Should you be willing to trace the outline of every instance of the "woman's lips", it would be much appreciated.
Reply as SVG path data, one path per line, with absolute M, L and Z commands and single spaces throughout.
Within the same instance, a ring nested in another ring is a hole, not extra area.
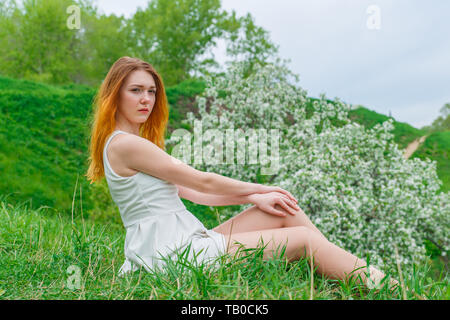
M 141 109 L 143 110 L 139 110 L 139 112 L 146 113 L 150 111 L 147 109 Z

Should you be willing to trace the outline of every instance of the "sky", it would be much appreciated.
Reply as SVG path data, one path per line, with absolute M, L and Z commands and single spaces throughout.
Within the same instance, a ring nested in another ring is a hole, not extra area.
M 312 97 L 317 97 L 323 92 L 329 100 L 337 98 L 352 105 L 361 105 L 382 114 L 391 115 L 398 121 L 408 123 L 417 128 L 430 124 L 440 115 L 439 110 L 446 103 L 450 103 L 450 18 L 450 0 L 435 0 L 431 2 L 419 0 L 380 0 L 376 1 L 350 0 L 221 0 L 222 8 L 230 13 L 233 9 L 239 17 L 250 13 L 256 24 L 268 31 L 271 41 L 279 47 L 279 56 L 290 61 L 288 67 L 301 78 L 298 84 Z M 100 12 L 131 17 L 138 7 L 145 8 L 149 0 L 95 0 Z M 213 51 L 219 63 L 225 62 L 225 47 L 221 41 Z

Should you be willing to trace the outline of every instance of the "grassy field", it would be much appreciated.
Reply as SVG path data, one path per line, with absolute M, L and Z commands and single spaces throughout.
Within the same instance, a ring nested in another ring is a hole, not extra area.
M 433 269 L 431 260 L 427 265 L 418 266 L 412 273 L 402 273 L 402 283 L 405 289 L 399 287 L 391 292 L 385 288 L 380 291 L 370 290 L 351 282 L 346 283 L 325 278 L 312 271 L 310 261 L 305 259 L 288 264 L 281 254 L 270 260 L 263 260 L 261 249 L 248 252 L 246 258 L 223 256 L 215 269 L 208 265 L 195 265 L 186 261 L 176 264 L 170 261 L 166 272 L 152 272 L 139 271 L 122 278 L 116 276 L 123 261 L 124 228 L 116 224 L 100 224 L 83 218 L 82 214 L 74 213 L 74 217 L 63 216 L 56 210 L 46 208 L 31 210 L 25 205 L 14 207 L 1 199 L 0 207 L 0 299 L 206 299 L 278 299 L 295 300 L 299 299 L 330 300 L 350 299 L 361 300 L 423 299 L 445 300 L 449 299 L 448 274 Z

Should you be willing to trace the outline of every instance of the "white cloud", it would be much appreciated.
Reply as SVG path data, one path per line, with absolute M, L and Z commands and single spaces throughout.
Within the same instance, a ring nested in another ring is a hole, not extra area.
M 300 77 L 300 84 L 313 97 L 323 92 L 330 98 L 339 97 L 348 103 L 360 104 L 387 115 L 390 109 L 394 117 L 400 121 L 407 122 L 417 127 L 430 123 L 438 116 L 439 110 L 446 101 L 450 101 L 450 92 L 445 85 L 450 82 L 450 48 L 445 30 L 450 30 L 450 24 L 445 17 L 450 8 L 449 3 L 444 1 L 435 2 L 431 5 L 417 1 L 293 1 L 245 1 L 245 7 L 241 6 L 237 0 L 223 0 L 226 9 L 239 8 L 241 12 L 247 9 L 254 16 L 257 24 L 271 31 L 272 40 L 280 46 L 280 55 L 292 60 L 291 67 Z M 369 30 L 366 25 L 368 16 L 366 9 L 371 3 L 380 7 L 381 19 L 381 30 Z

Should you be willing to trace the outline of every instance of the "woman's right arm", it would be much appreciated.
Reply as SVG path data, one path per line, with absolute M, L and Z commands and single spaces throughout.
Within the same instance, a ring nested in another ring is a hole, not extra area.
M 245 182 L 234 179 L 210 172 L 204 172 L 208 175 L 207 182 L 207 193 L 223 195 L 249 195 L 258 193 L 281 192 L 289 197 L 293 201 L 297 202 L 297 199 L 289 192 L 281 188 L 274 186 L 268 186 L 260 184 Z
M 236 196 L 243 195 L 248 195 L 256 193 L 266 193 L 266 186 L 260 184 L 245 182 L 224 176 L 211 172 L 203 172 L 207 176 L 206 181 L 206 192 L 212 194 Z
M 295 201 L 297 200 L 288 192 L 278 187 L 274 187 L 253 183 L 241 181 L 210 172 L 204 172 L 196 169 L 182 162 L 168 154 L 150 141 L 144 138 L 130 134 L 120 136 L 111 147 L 111 151 L 117 154 L 127 167 L 178 185 L 182 185 L 200 192 L 215 194 L 235 196 L 246 195 L 257 193 L 264 193 L 277 191 L 285 194 Z

